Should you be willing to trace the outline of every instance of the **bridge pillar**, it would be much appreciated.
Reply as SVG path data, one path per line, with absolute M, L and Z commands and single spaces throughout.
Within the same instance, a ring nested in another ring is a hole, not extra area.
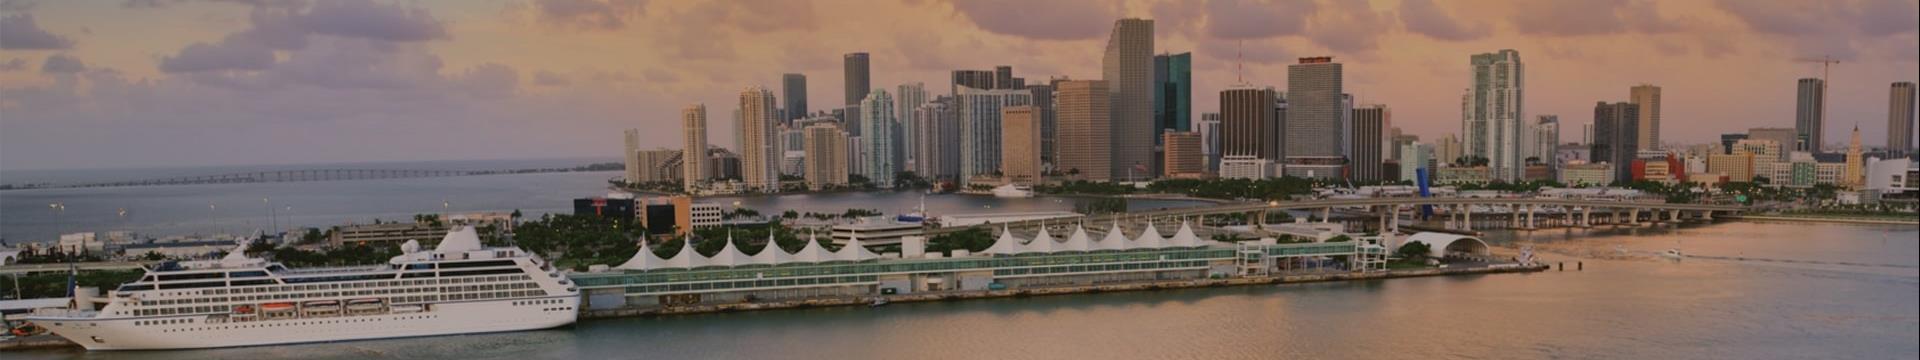
M 1681 219 L 1680 214 L 1681 216 L 1680 210 L 1676 209 L 1669 210 L 1670 218 L 1677 226 Z
M 1389 206 L 1390 228 L 1393 232 L 1397 234 L 1398 229 L 1400 220 L 1399 212 L 1399 208 L 1396 204 L 1396 206 Z
M 1535 211 L 1537 207 L 1536 205 L 1525 205 L 1524 208 L 1526 212 L 1525 217 L 1525 224 L 1524 228 L 1530 230 L 1535 229 Z
M 1462 229 L 1470 231 L 1473 230 L 1474 225 L 1471 218 L 1472 212 L 1472 206 L 1469 204 L 1463 204 L 1461 205 L 1463 216 L 1463 225 Z
M 1330 223 L 1331 207 L 1326 207 L 1322 209 L 1321 216 L 1322 223 Z
M 1701 211 L 1701 217 L 1703 221 L 1709 222 L 1713 221 L 1713 211 L 1711 210 Z
M 1579 222 L 1579 226 L 1583 228 L 1590 227 L 1592 222 L 1591 218 L 1592 214 L 1592 207 L 1583 207 L 1582 210 L 1581 218 Z
M 1629 224 L 1637 225 L 1640 213 L 1640 209 L 1635 208 L 1630 210 L 1630 214 L 1628 220 Z

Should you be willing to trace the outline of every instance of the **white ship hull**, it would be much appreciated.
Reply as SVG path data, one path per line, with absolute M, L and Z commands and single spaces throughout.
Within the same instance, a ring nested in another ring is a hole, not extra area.
M 397 313 L 217 323 L 207 323 L 204 315 L 98 319 L 32 318 L 34 322 L 90 350 L 191 349 L 360 340 L 548 329 L 573 324 L 577 319 L 579 299 L 576 295 L 526 299 L 507 299 L 433 304 L 431 312 Z M 181 320 L 173 324 L 136 325 L 136 321 L 171 320 Z

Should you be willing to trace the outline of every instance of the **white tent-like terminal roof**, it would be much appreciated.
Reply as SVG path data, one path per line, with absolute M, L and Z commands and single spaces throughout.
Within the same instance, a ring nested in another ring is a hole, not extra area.
M 682 242 L 680 251 L 670 258 L 660 258 L 647 243 L 642 242 L 634 257 L 613 268 L 628 270 L 689 269 L 720 266 L 773 265 L 837 262 L 856 262 L 882 258 L 862 244 L 858 238 L 854 238 L 837 251 L 829 251 L 821 246 L 816 237 L 810 236 L 801 251 L 789 253 L 778 247 L 770 237 L 767 246 L 754 255 L 745 254 L 735 245 L 731 236 L 720 251 L 712 256 L 704 256 L 695 251 L 691 242 Z M 1181 227 L 1170 238 L 1162 236 L 1151 223 L 1135 239 L 1128 239 L 1117 224 L 1097 241 L 1083 228 L 1078 226 L 1062 241 L 1043 227 L 1033 238 L 1022 240 L 1004 226 L 996 241 L 979 255 L 984 256 L 1005 256 L 1075 252 L 1106 251 L 1124 251 L 1138 249 L 1194 248 L 1212 246 L 1217 242 L 1198 237 L 1189 224 L 1182 222 Z

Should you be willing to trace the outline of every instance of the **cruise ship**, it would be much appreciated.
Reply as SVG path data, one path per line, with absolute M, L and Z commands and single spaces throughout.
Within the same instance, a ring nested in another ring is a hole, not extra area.
M 414 240 L 401 245 L 403 254 L 392 258 L 387 265 L 294 269 L 245 255 L 245 243 L 222 259 L 161 264 L 149 267 L 142 278 L 109 291 L 104 300 L 77 303 L 69 309 L 42 309 L 27 319 L 90 350 L 129 350 L 211 348 L 533 330 L 565 326 L 577 321 L 580 291 L 551 264 L 516 247 L 484 247 L 473 228 L 463 226 L 450 231 L 434 249 L 424 251 Z

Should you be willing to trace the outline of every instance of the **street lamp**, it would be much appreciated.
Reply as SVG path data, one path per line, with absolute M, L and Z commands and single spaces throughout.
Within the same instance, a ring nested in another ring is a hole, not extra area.
M 270 202 L 270 198 L 264 197 L 262 200 L 264 205 L 269 209 L 270 227 L 270 232 L 278 232 L 279 230 L 277 227 L 277 216 L 275 213 L 275 209 Z

